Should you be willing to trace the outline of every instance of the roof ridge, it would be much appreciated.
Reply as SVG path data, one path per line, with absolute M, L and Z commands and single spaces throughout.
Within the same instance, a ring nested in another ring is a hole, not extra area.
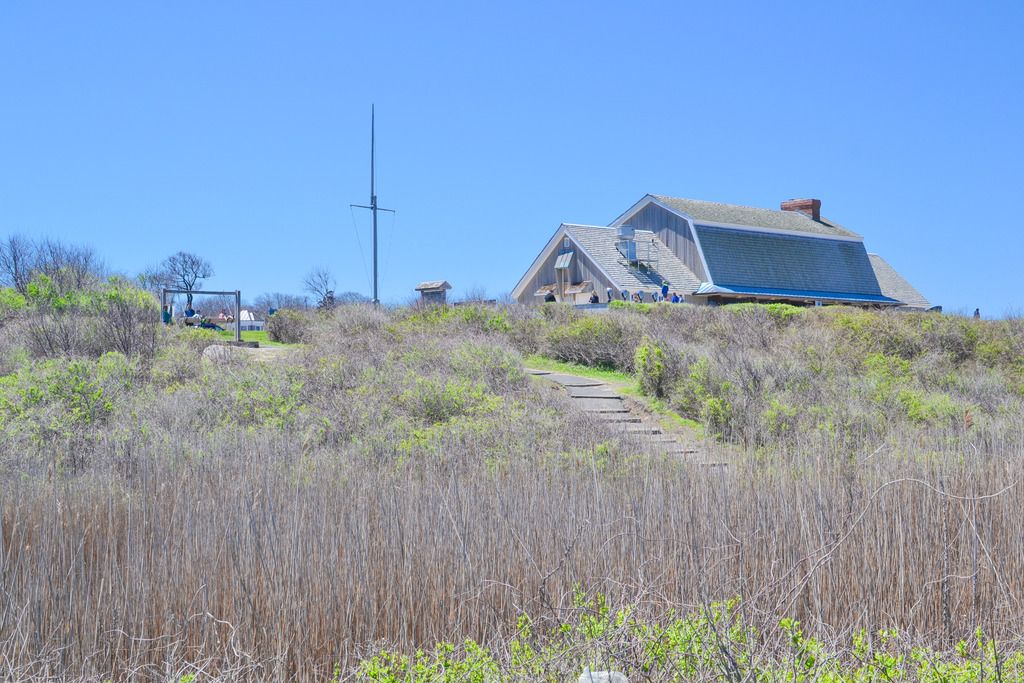
M 808 219 L 813 221 L 814 219 L 799 211 L 787 211 L 785 210 L 725 202 L 679 197 L 675 197 L 667 195 L 658 195 L 652 194 L 653 197 L 664 200 L 664 199 L 713 205 L 725 207 L 732 207 L 746 209 L 752 209 L 760 211 L 767 211 L 782 214 L 790 214 Z
M 821 215 L 817 220 L 803 212 L 704 200 L 683 198 L 666 195 L 649 194 L 644 197 L 650 198 L 667 209 L 681 214 L 688 215 L 696 222 L 714 222 L 745 227 L 760 227 L 768 229 L 778 229 L 827 236 L 862 238 L 859 234 Z M 642 201 L 634 206 L 641 206 Z

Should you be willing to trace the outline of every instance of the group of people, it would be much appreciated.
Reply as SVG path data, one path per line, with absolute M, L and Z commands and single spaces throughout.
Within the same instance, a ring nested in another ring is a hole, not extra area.
M 184 311 L 181 321 L 184 326 L 191 327 L 196 327 L 221 331 L 224 329 L 203 315 L 189 303 Z M 173 321 L 173 314 L 171 306 L 165 305 L 162 309 L 162 320 L 164 324 L 170 325 Z M 227 316 L 222 312 L 219 319 L 223 322 L 233 322 L 233 316 Z
M 660 302 L 683 303 L 683 297 L 677 292 L 672 292 L 669 297 L 669 283 L 663 282 L 660 292 L 656 291 L 649 293 L 651 301 L 656 303 Z M 624 289 L 618 294 L 622 301 L 631 301 L 637 303 L 644 303 L 646 295 L 644 291 L 638 291 L 631 294 L 628 290 Z M 611 303 L 615 297 L 615 292 L 610 288 L 606 288 L 606 303 Z M 600 303 L 600 298 L 595 290 L 590 296 L 589 303 L 594 304 Z

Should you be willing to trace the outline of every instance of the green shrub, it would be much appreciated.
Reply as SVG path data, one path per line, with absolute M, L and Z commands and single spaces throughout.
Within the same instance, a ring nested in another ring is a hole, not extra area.
M 762 416 L 769 433 L 778 438 L 785 438 L 794 435 L 798 430 L 798 416 L 800 411 L 796 406 L 788 404 L 776 397 L 770 399 L 768 408 L 763 412 Z
M 521 385 L 527 378 L 522 370 L 520 357 L 499 346 L 487 346 L 468 342 L 459 346 L 450 353 L 449 364 L 452 372 L 457 376 L 483 380 L 491 389 L 506 390 L 512 386 Z
M 550 331 L 546 342 L 547 354 L 558 360 L 586 365 L 626 370 L 632 370 L 635 343 L 633 339 L 635 333 L 628 332 L 619 319 L 604 315 L 583 315 L 567 323 L 554 326 Z
M 289 309 L 282 309 L 275 312 L 267 321 L 268 338 L 273 341 L 290 344 L 305 343 L 309 341 L 313 322 L 313 314 L 307 312 Z
M 948 422 L 961 416 L 965 413 L 948 394 L 932 392 L 928 393 L 909 388 L 902 388 L 897 393 L 897 400 L 902 407 L 907 418 L 913 423 L 935 423 Z
M 251 426 L 281 429 L 294 423 L 304 408 L 304 377 L 300 369 L 291 367 L 278 367 L 254 363 L 230 375 L 226 383 L 225 390 L 232 400 L 230 406 L 222 413 L 225 420 Z
M 0 325 L 21 312 L 26 307 L 26 301 L 24 297 L 13 288 L 0 288 Z
M 134 389 L 140 372 L 136 364 L 121 354 L 112 352 L 96 360 L 78 359 L 56 359 L 26 364 L 13 374 L 0 378 L 0 428 L 25 429 L 40 445 L 53 436 L 66 438 L 80 435 L 86 430 L 101 424 L 114 412 L 116 402 L 122 399 Z
M 635 371 L 642 393 L 661 399 L 667 397 L 678 376 L 680 361 L 677 353 L 663 348 L 663 346 L 648 337 L 644 338 L 636 350 L 634 360 Z
M 638 312 L 644 314 L 650 313 L 654 305 L 654 304 L 631 301 L 625 301 L 617 299 L 609 302 L 609 309 L 614 310 L 626 310 Z
M 778 323 L 786 323 L 804 312 L 806 308 L 783 303 L 776 303 L 762 304 L 750 302 L 731 304 L 722 307 L 722 309 L 736 314 L 745 314 L 762 315 Z
M 852 351 L 863 353 L 881 353 L 906 359 L 912 359 L 925 350 L 924 331 L 917 322 L 919 316 L 894 312 L 875 312 L 836 308 L 834 312 L 829 311 L 834 328 L 839 332 Z
M 96 354 L 114 350 L 129 357 L 138 356 L 149 359 L 156 354 L 159 330 L 161 325 L 159 305 L 155 297 L 150 293 L 137 288 L 121 278 L 113 278 L 86 298 L 91 323 L 89 336 L 93 343 L 91 351 Z
M 96 283 L 89 289 L 61 289 L 47 275 L 39 274 L 27 285 L 26 308 L 28 313 L 26 328 L 29 348 L 39 357 L 56 357 L 74 355 L 99 356 L 106 352 L 115 351 L 131 357 L 138 356 L 148 359 L 155 355 L 159 338 L 160 319 L 158 305 L 154 296 L 121 278 L 111 278 L 107 283 Z
M 521 614 L 512 640 L 497 655 L 470 639 L 458 646 L 443 641 L 430 651 L 417 650 L 413 656 L 383 649 L 361 661 L 355 679 L 383 683 L 426 682 L 430 683 L 483 682 L 502 680 L 556 681 L 575 680 L 583 669 L 622 671 L 630 680 L 701 681 L 705 680 L 864 683 L 875 681 L 909 681 L 981 683 L 985 681 L 1019 681 L 1024 674 L 1024 652 L 998 643 L 978 628 L 972 640 L 960 640 L 952 650 L 944 652 L 907 644 L 897 629 L 856 630 L 846 639 L 821 640 L 810 635 L 798 619 L 761 620 L 756 627 L 740 608 L 739 599 L 716 603 L 662 620 L 638 615 L 635 607 L 627 606 L 612 611 L 603 595 L 588 598 L 578 593 L 573 607 L 554 620 L 536 621 Z
M 930 350 L 940 351 L 949 355 L 955 363 L 961 363 L 975 356 L 980 336 L 980 327 L 984 324 L 959 316 L 920 313 L 907 315 L 907 319 L 910 324 L 917 323 L 922 333 L 922 340 L 925 347 Z
M 441 379 L 422 377 L 416 377 L 412 386 L 397 396 L 396 401 L 415 418 L 427 424 L 436 424 L 445 422 L 457 416 L 492 413 L 502 406 L 502 397 L 490 393 L 485 383 L 471 382 L 461 378 Z
M 710 434 L 726 436 L 732 425 L 733 415 L 733 406 L 731 400 L 733 386 L 731 382 L 714 377 L 711 362 L 706 358 L 700 358 L 689 365 L 685 376 L 675 385 L 675 392 L 671 398 L 673 405 L 682 416 L 702 422 Z

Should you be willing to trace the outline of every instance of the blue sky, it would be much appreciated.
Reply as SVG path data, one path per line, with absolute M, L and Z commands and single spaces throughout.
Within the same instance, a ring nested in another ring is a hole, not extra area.
M 7 2 L 0 4 L 0 234 L 46 235 L 92 245 L 115 270 L 133 273 L 182 248 L 207 256 L 217 270 L 210 287 L 243 290 L 244 297 L 270 291 L 300 292 L 304 274 L 316 265 L 332 268 L 340 290 L 369 291 L 369 215 L 348 205 L 368 202 L 369 110 L 377 104 L 379 202 L 399 212 L 381 218 L 381 296 L 386 301 L 405 301 L 418 281 L 446 277 L 459 292 L 482 287 L 493 296 L 511 289 L 561 221 L 606 224 L 647 192 L 772 208 L 790 197 L 820 197 L 824 215 L 864 235 L 868 250 L 880 253 L 936 304 L 993 315 L 1021 311 L 1024 151 L 1024 3 L 949 3 L 686 3 L 98 2 Z

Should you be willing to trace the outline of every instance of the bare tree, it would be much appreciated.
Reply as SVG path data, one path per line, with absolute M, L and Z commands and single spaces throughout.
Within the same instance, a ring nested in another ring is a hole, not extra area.
M 193 301 L 192 291 L 202 286 L 204 279 L 214 276 L 213 267 L 208 261 L 197 255 L 189 252 L 180 251 L 165 259 L 160 265 L 160 269 L 169 285 L 186 291 L 187 305 L 191 309 Z
M 329 269 L 325 267 L 319 267 L 309 272 L 306 276 L 303 283 L 305 291 L 313 295 L 317 302 L 318 308 L 332 308 L 335 304 L 334 290 L 335 286 L 335 280 Z
M 93 286 L 104 277 L 105 269 L 100 259 L 91 247 L 68 244 L 56 239 L 47 238 L 40 241 L 36 245 L 34 266 L 36 271 L 50 277 L 59 291 L 81 290 Z
M 339 304 L 359 304 L 368 303 L 372 302 L 371 298 L 361 293 L 349 291 L 345 291 L 335 296 L 335 301 Z
M 0 243 L 0 285 L 14 288 L 22 295 L 26 294 L 27 286 L 33 275 L 35 260 L 35 245 L 27 238 L 20 235 L 10 235 Z
M 274 309 L 279 310 L 283 309 L 304 310 L 309 308 L 309 302 L 307 297 L 296 295 L 277 292 L 262 294 L 255 299 L 253 304 L 256 310 L 265 312 Z
M 159 267 L 149 266 L 137 275 L 136 279 L 139 287 L 156 295 L 159 297 L 161 290 L 172 286 L 168 273 Z
M 56 239 L 45 238 L 37 242 L 20 235 L 11 235 L 0 243 L 0 285 L 12 287 L 22 294 L 26 293 L 29 282 L 38 274 L 43 274 L 50 278 L 57 290 L 62 292 L 85 289 L 94 286 L 104 277 L 105 269 L 92 247 L 68 244 Z

